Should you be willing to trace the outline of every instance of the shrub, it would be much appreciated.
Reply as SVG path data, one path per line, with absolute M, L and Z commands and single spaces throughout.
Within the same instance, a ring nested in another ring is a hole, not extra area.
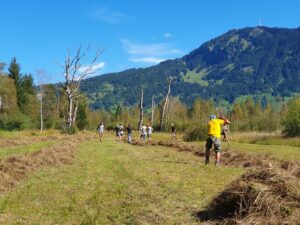
M 60 128 L 60 132 L 63 134 L 74 134 L 78 132 L 78 128 L 77 127 L 73 125 L 73 126 L 69 128 L 70 127 L 62 127 Z
M 78 132 L 78 128 L 76 126 L 72 126 L 72 127 L 66 129 L 68 134 L 74 134 Z
M 188 142 L 195 141 L 205 141 L 207 138 L 207 127 L 202 125 L 203 126 L 200 126 L 192 128 L 186 132 L 184 136 L 183 135 L 183 140 Z
M 293 137 L 298 136 L 300 136 L 300 97 L 299 97 L 291 100 L 288 105 L 288 111 L 282 122 L 282 124 L 284 127 L 283 133 L 287 136 Z
M 25 115 L 20 112 L 20 111 L 17 110 L 15 111 L 10 112 L 6 115 L 1 115 L 0 118 L 0 128 L 6 130 L 12 131 L 13 130 L 21 130 L 32 127 L 31 126 L 31 123 L 29 118 Z

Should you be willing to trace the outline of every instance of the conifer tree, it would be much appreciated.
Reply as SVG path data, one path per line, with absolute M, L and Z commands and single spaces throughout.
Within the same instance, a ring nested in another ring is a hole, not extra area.
M 22 96 L 21 89 L 21 85 L 20 78 L 21 80 L 20 66 L 17 62 L 16 57 L 14 57 L 11 62 L 9 67 L 8 70 L 9 71 L 8 76 L 14 80 L 14 83 L 16 87 L 17 95 L 17 104 L 19 107 L 20 109 Z

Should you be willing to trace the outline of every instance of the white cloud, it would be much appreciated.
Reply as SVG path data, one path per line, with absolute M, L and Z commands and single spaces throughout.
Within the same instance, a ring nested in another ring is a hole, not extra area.
M 152 57 L 144 57 L 138 58 L 135 57 L 128 59 L 133 62 L 144 63 L 154 63 L 156 64 L 166 60 L 167 59 L 162 58 Z
M 160 56 L 174 54 L 178 54 L 179 52 L 179 50 L 170 46 L 171 45 L 163 43 L 147 44 L 143 44 L 135 43 L 131 41 L 124 39 L 122 41 L 124 48 L 126 52 L 132 55 L 136 55 L 155 56 Z
M 174 36 L 170 33 L 165 33 L 164 36 L 166 38 L 172 38 Z
M 142 43 L 137 43 L 133 41 L 126 39 L 122 39 L 121 41 L 123 45 L 125 52 L 129 54 L 129 61 L 139 63 L 143 63 L 156 64 L 171 58 L 174 58 L 174 54 L 175 55 L 181 52 L 170 44 L 168 43 L 152 43 L 148 44 Z
M 128 17 L 127 16 L 121 13 L 113 11 L 111 9 L 104 7 L 103 8 L 99 8 L 89 13 L 91 17 L 92 17 L 99 20 L 104 21 L 111 24 L 117 24 L 121 23 L 121 21 Z
M 78 72 L 81 73 L 87 72 L 92 74 L 105 67 L 105 62 L 100 62 L 98 63 L 93 65 L 93 66 L 90 70 L 90 65 L 83 65 L 79 68 Z

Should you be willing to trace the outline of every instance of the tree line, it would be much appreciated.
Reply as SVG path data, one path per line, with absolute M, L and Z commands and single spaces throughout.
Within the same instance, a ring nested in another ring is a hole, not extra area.
M 34 85 L 32 74 L 21 73 L 21 68 L 16 59 L 14 57 L 9 65 L 7 74 L 3 72 L 4 65 L 0 63 L 0 129 L 9 130 L 36 129 L 59 129 L 65 132 L 75 132 L 77 129 L 82 130 L 86 129 L 95 130 L 100 122 L 104 122 L 107 129 L 113 129 L 117 123 L 126 125 L 129 123 L 137 129 L 143 123 L 151 123 L 155 130 L 161 130 L 168 131 L 172 123 L 176 125 L 177 130 L 185 132 L 200 127 L 205 127 L 210 114 L 217 114 L 214 101 L 197 98 L 190 108 L 177 97 L 169 96 L 171 91 L 168 91 L 166 99 L 160 102 L 152 102 L 152 108 L 142 108 L 143 100 L 132 107 L 125 107 L 120 104 L 113 110 L 91 110 L 89 106 L 89 102 L 85 96 L 78 91 L 78 78 L 75 80 L 76 71 L 68 71 L 68 77 L 60 84 L 46 84 Z M 286 134 L 290 136 L 295 136 L 300 135 L 300 97 L 294 97 L 280 108 L 274 108 L 266 99 L 263 103 L 249 97 L 241 101 L 235 102 L 230 109 L 219 107 L 220 112 L 232 121 L 231 130 L 236 131 L 274 131 L 281 130 Z M 74 58 L 68 57 L 63 67 L 74 68 L 77 60 L 81 58 L 81 52 L 77 51 Z M 90 70 L 86 70 L 80 74 L 82 80 L 87 74 L 91 73 L 93 68 L 91 63 Z M 71 102 L 72 106 L 70 106 L 70 94 L 72 94 Z M 98 57 L 99 53 L 95 55 Z

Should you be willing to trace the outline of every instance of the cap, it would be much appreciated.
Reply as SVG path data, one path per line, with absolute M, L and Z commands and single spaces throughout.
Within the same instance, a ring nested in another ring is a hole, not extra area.
M 213 114 L 211 115 L 210 116 L 211 121 L 212 119 L 216 119 L 217 118 L 216 115 Z

